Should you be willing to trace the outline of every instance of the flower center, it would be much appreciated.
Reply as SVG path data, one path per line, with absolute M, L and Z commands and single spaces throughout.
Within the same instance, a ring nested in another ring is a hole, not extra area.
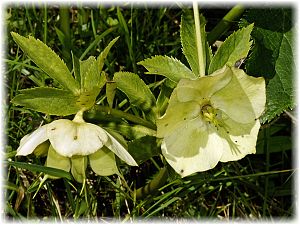
M 219 125 L 220 127 L 221 125 L 220 116 L 218 116 L 218 110 L 214 108 L 209 104 L 202 105 L 201 112 L 203 119 L 209 123 L 212 123 L 217 129 Z

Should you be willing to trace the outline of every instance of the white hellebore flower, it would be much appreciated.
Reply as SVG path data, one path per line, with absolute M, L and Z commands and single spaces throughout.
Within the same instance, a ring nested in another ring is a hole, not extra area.
M 165 115 L 157 121 L 157 136 L 163 138 L 162 147 L 162 152 L 169 164 L 183 177 L 199 171 L 205 171 L 214 168 L 219 161 L 224 162 L 238 160 L 248 154 L 256 152 L 256 144 L 260 123 L 258 119 L 264 110 L 266 98 L 264 77 L 256 78 L 249 76 L 242 70 L 225 66 L 221 69 L 210 75 L 194 80 L 182 79 L 172 93 Z
M 27 135 L 22 138 L 16 155 L 27 155 L 33 152 L 39 145 L 48 140 L 49 140 L 52 147 L 59 155 L 70 158 L 74 156 L 86 156 L 95 153 L 105 146 L 114 153 L 121 159 L 131 166 L 137 166 L 137 164 L 133 158 L 121 144 L 110 134 L 99 126 L 90 123 L 86 123 L 83 119 L 83 111 L 79 111 L 73 120 L 62 119 L 56 120 L 50 123 L 40 127 L 32 133 Z

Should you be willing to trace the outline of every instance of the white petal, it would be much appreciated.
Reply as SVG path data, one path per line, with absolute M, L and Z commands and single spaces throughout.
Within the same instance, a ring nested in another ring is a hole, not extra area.
M 32 133 L 25 136 L 21 139 L 19 148 L 17 150 L 17 154 L 15 155 L 27 155 L 33 152 L 38 145 L 44 142 L 48 139 L 47 134 L 47 125 L 43 125 L 45 126 L 40 127 Z
M 70 157 L 74 155 L 88 155 L 93 153 L 100 149 L 106 143 L 108 138 L 104 130 L 98 126 L 93 124 L 87 123 L 78 123 L 64 119 L 53 121 L 49 126 L 47 130 L 49 139 L 53 147 L 57 152 L 63 156 Z
M 258 131 L 259 133 L 260 124 L 259 119 L 255 122 L 248 124 L 241 124 L 229 119 L 230 120 L 226 120 L 226 125 L 229 129 L 229 134 L 223 140 L 223 147 L 224 151 L 220 161 L 224 162 L 231 161 L 235 161 L 240 159 L 244 157 L 248 154 L 254 154 L 256 151 L 256 146 Z
M 169 136 L 165 137 L 161 147 L 162 148 L 162 152 L 168 162 L 173 168 L 173 169 L 183 177 L 184 177 L 196 172 L 205 171 L 213 168 L 216 166 L 222 155 L 223 149 L 222 150 L 223 145 L 222 140 L 213 130 L 207 127 L 199 127 L 203 122 L 194 120 L 177 129 Z
M 138 166 L 138 165 L 134 159 L 120 143 L 111 135 L 106 131 L 105 131 L 108 136 L 108 140 L 105 145 L 108 148 L 117 155 L 120 159 L 124 161 L 128 164 L 132 166 Z

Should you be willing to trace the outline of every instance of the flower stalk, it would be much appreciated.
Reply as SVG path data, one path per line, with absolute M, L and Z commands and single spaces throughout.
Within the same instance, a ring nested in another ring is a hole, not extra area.
M 194 19 L 195 23 L 196 41 L 198 57 L 199 72 L 199 76 L 201 77 L 205 76 L 205 67 L 204 52 L 202 46 L 202 42 L 200 30 L 200 23 L 199 14 L 198 5 L 197 1 L 194 1 L 193 4 Z

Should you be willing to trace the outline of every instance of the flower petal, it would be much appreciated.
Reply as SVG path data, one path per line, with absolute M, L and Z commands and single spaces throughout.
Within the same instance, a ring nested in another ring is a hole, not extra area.
M 40 127 L 39 128 L 30 134 L 26 135 L 21 139 L 19 148 L 17 150 L 17 154 L 15 155 L 26 155 L 30 154 L 34 151 L 37 146 L 44 142 L 48 139 L 47 134 L 47 126 L 49 125 L 45 125 Z
M 106 131 L 105 131 L 108 137 L 108 140 L 105 145 L 108 148 L 114 153 L 122 160 L 126 162 L 128 164 L 132 166 L 138 166 L 138 165 L 134 159 L 122 145 L 110 134 Z
M 242 70 L 235 68 L 230 68 L 232 73 L 233 77 L 230 83 L 225 87 L 214 94 L 211 98 L 211 102 L 215 108 L 217 108 L 223 111 L 234 120 L 240 123 L 248 123 L 252 122 L 261 115 L 264 109 L 265 105 L 266 98 L 265 89 L 265 83 L 264 78 L 256 78 L 249 76 Z
M 70 159 L 61 155 L 56 152 L 52 146 L 50 144 L 47 157 L 45 165 L 49 167 L 55 168 L 63 170 L 67 172 L 69 172 L 71 167 Z M 53 176 L 52 178 L 54 178 Z
M 258 131 L 259 133 L 260 124 L 259 120 L 249 124 L 243 124 L 235 122 L 234 120 L 229 119 L 225 122 L 230 131 L 228 135 L 223 138 L 223 154 L 220 161 L 225 162 L 238 160 L 244 157 L 248 154 L 254 154 L 256 151 L 256 146 Z
M 85 170 L 86 172 L 87 164 L 87 156 L 73 156 L 71 159 L 71 172 L 75 180 L 80 183 L 84 183 L 83 182 L 86 177 Z
M 183 177 L 187 176 L 193 173 L 201 171 L 205 171 L 213 168 L 216 166 L 222 155 L 223 149 L 223 143 L 221 138 L 211 128 L 207 127 L 203 127 L 202 123 L 199 119 L 189 121 L 187 124 L 177 128 L 171 135 L 164 138 L 161 148 L 162 148 L 162 152 L 168 162 L 174 169 L 178 173 Z
M 111 151 L 105 146 L 103 148 L 88 156 L 89 158 L 89 162 L 92 169 L 97 175 L 104 176 L 109 176 L 114 174 L 118 174 L 119 172 L 117 167 L 114 153 Z
M 49 139 L 55 150 L 60 154 L 67 157 L 71 157 L 74 155 L 88 155 L 93 153 L 103 147 L 106 142 L 108 138 L 105 131 L 97 125 L 92 124 L 83 122 L 84 123 L 78 123 L 65 119 L 61 119 L 50 123 L 47 130 Z
M 161 138 L 168 135 L 180 126 L 190 120 L 200 115 L 200 110 L 201 110 L 200 106 L 197 102 L 189 101 L 191 102 L 178 103 L 172 106 L 169 106 L 164 116 L 157 120 L 157 137 L 161 137 Z
M 173 91 L 174 95 L 176 95 L 179 102 L 196 101 L 200 102 L 204 100 L 205 99 L 209 99 L 214 93 L 223 88 L 229 83 L 232 78 L 232 76 L 231 72 L 229 68 L 225 66 L 223 68 L 208 76 L 202 77 L 196 80 L 182 79 L 180 81 L 177 86 Z M 171 101 L 173 99 L 170 99 L 170 103 Z

